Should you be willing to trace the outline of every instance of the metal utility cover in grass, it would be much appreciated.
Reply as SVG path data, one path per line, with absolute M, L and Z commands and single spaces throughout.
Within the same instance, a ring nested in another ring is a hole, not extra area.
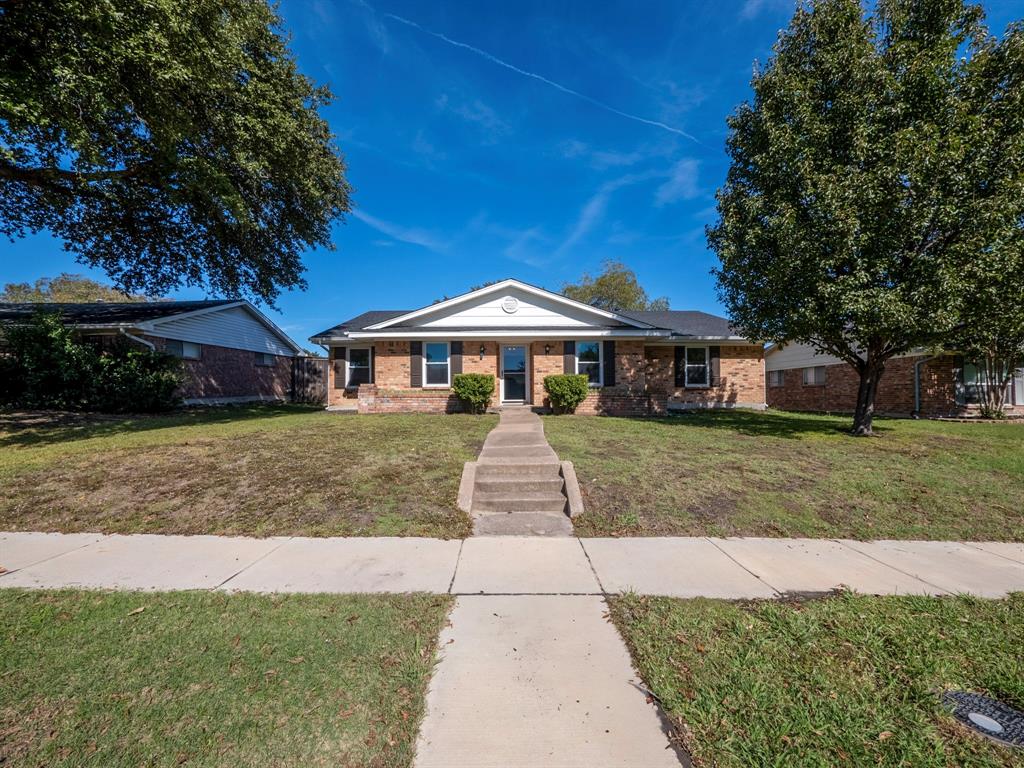
M 1024 712 L 1019 711 L 1001 702 L 979 694 L 962 691 L 947 691 L 943 699 L 951 709 L 954 717 L 967 727 L 998 742 L 1019 748 L 1024 747 Z

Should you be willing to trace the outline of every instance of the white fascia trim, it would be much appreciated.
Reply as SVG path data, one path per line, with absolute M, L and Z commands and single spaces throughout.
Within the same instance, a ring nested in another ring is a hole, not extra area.
M 371 339 L 378 340 L 459 339 L 509 339 L 520 340 L 526 338 L 535 340 L 554 339 L 599 338 L 664 338 L 670 332 L 656 329 L 652 330 L 635 329 L 619 330 L 565 330 L 551 331 L 540 328 L 529 331 L 510 331 L 490 330 L 468 331 L 418 331 L 414 330 L 392 333 L 375 333 L 368 331 L 351 332 L 347 336 L 322 339 L 322 343 L 335 344 L 342 344 L 349 340 L 360 340 Z
M 667 339 L 659 344 L 677 346 L 684 346 L 692 342 L 709 342 L 714 341 L 719 342 L 763 347 L 762 343 L 757 341 L 735 336 L 688 336 L 684 337 L 674 337 Z
M 536 296 L 550 299 L 569 306 L 624 323 L 636 328 L 654 328 L 655 326 L 585 304 L 555 293 L 512 279 L 508 279 L 489 286 L 462 294 L 455 297 L 367 327 L 363 330 L 378 330 L 413 319 L 420 316 L 455 306 L 472 297 L 482 296 L 508 289 L 514 287 Z
M 243 307 L 256 319 L 288 346 L 297 354 L 304 354 L 304 350 L 267 317 L 246 300 L 239 300 L 233 302 L 186 312 L 179 313 L 138 324 L 139 329 L 159 334 L 157 326 L 163 323 L 238 307 Z

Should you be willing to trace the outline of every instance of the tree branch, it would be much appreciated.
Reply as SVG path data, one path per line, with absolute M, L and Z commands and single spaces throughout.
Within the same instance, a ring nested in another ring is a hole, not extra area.
M 0 160 L 0 179 L 6 179 L 43 187 L 52 187 L 55 182 L 87 183 L 92 182 L 114 180 L 136 176 L 152 164 L 147 162 L 123 169 L 87 172 L 72 171 L 59 168 L 27 168 L 13 164 L 5 160 Z M 8 0 L 0 0 L 1 7 Z

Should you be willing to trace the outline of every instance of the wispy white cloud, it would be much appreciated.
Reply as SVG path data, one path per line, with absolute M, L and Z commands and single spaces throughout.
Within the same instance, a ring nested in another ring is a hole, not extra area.
M 371 40 L 382 53 L 389 53 L 391 49 L 391 39 L 386 27 L 379 19 L 373 7 L 363 0 L 352 0 L 360 10 L 360 16 Z M 332 12 L 332 4 L 323 0 L 314 0 L 314 9 L 323 17 L 325 5 L 327 12 Z
M 586 202 L 582 208 L 571 231 L 555 252 L 558 256 L 563 255 L 578 243 L 598 225 L 603 221 L 612 195 L 621 188 L 639 183 L 663 175 L 656 171 L 636 174 L 628 174 L 603 183 L 597 190 Z
M 584 159 L 588 165 L 596 170 L 602 170 L 631 167 L 648 161 L 666 157 L 672 154 L 675 146 L 675 141 L 671 140 L 653 145 L 643 145 L 631 151 L 607 150 L 594 148 L 584 142 L 577 139 L 571 139 L 560 143 L 559 148 L 563 157 L 567 159 Z
M 629 120 L 659 128 L 697 142 L 696 138 L 687 132 L 663 122 L 651 119 L 621 110 L 607 103 L 568 87 L 539 74 L 519 67 L 501 59 L 479 48 L 453 39 L 441 33 L 429 29 L 410 19 L 387 12 L 384 16 L 434 37 L 452 46 L 467 50 L 499 66 L 521 75 L 538 81 L 567 94 L 585 101 L 601 109 Z
M 699 192 L 698 181 L 699 161 L 691 158 L 683 158 L 674 165 L 667 180 L 657 188 L 655 199 L 655 204 L 660 207 L 683 200 L 691 199 L 698 196 Z
M 512 127 L 500 117 L 494 109 L 479 99 L 475 99 L 470 102 L 454 104 L 447 94 L 443 94 L 434 102 L 439 111 L 449 111 L 466 121 L 477 126 L 481 131 L 488 143 L 493 143 L 512 132 Z
M 739 15 L 742 20 L 749 20 L 755 18 L 763 11 L 770 8 L 780 10 L 794 5 L 793 0 L 745 0 Z
M 420 246 L 439 253 L 446 250 L 447 244 L 433 233 L 419 228 L 405 226 L 377 218 L 356 208 L 351 215 L 368 226 L 395 240 Z

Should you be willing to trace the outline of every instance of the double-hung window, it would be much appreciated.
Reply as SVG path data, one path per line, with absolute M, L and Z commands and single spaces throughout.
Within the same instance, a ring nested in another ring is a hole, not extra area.
M 450 383 L 449 353 L 450 349 L 448 342 L 427 342 L 423 343 L 424 386 L 448 387 Z
M 965 404 L 981 404 L 985 398 L 985 391 L 988 387 L 987 377 L 983 366 L 970 362 L 965 362 L 962 369 L 962 388 L 960 398 Z M 1006 399 L 1009 403 L 1013 398 L 1017 404 L 1024 403 L 1024 369 L 1017 371 L 1007 386 Z
M 1014 402 L 1018 405 L 1024 405 L 1024 368 L 1020 368 L 1016 372 L 1014 380 L 1015 393 Z
M 784 370 L 772 370 L 768 372 L 768 383 L 770 387 L 780 387 L 784 386 Z
M 695 347 L 687 346 L 685 350 L 685 383 L 686 387 L 700 388 L 709 386 L 708 347 Z
M 271 367 L 275 365 L 275 357 L 273 354 L 261 352 L 255 352 L 255 365 L 262 367 Z
M 815 366 L 813 367 L 805 367 L 803 370 L 803 384 L 809 386 L 823 386 L 826 382 L 826 370 L 825 366 Z
M 197 343 L 172 339 L 166 339 L 164 348 L 165 352 L 174 356 L 185 359 L 199 359 L 201 354 L 201 346 Z
M 602 344 L 597 341 L 577 341 L 575 346 L 576 350 L 576 374 L 587 374 L 589 386 L 600 387 L 602 383 Z
M 357 387 L 361 384 L 367 384 L 371 383 L 371 362 L 370 358 L 371 352 L 369 348 L 349 348 L 348 353 L 348 364 L 347 387 Z

